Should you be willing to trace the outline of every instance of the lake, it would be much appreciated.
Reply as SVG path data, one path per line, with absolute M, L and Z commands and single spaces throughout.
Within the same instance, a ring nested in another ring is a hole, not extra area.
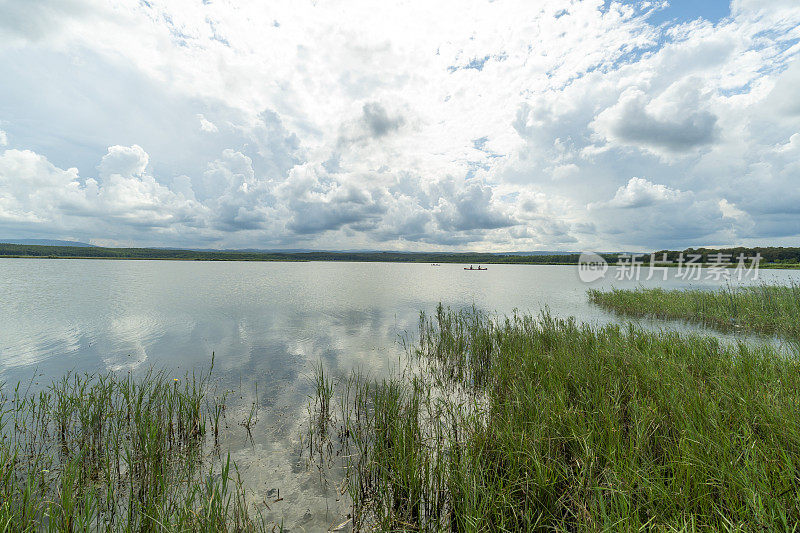
M 546 306 L 552 314 L 595 323 L 621 321 L 587 302 L 587 288 L 659 285 L 680 288 L 722 285 L 723 281 L 705 280 L 691 283 L 683 280 L 617 281 L 612 266 L 605 279 L 588 285 L 579 280 L 577 266 L 488 265 L 488 271 L 463 271 L 463 265 L 321 262 L 295 263 L 0 259 L 0 379 L 12 384 L 22 380 L 41 387 L 67 372 L 140 371 L 151 366 L 166 368 L 180 378 L 186 371 L 207 369 L 214 352 L 217 386 L 231 392 L 240 409 L 256 400 L 260 415 L 250 443 L 237 423 L 242 414 L 233 407 L 226 416 L 231 430 L 224 438 L 257 500 L 271 498 L 279 488 L 282 502 L 270 504 L 269 517 L 312 529 L 330 525 L 345 514 L 336 492 L 303 464 L 301 441 L 312 365 L 321 361 L 334 376 L 343 376 L 356 367 L 378 376 L 401 364 L 404 340 L 414 339 L 420 311 L 432 312 L 439 302 L 454 308 L 473 307 L 502 315 L 515 311 L 537 313 Z M 759 282 L 800 280 L 799 270 L 761 270 Z M 688 325 L 671 324 L 679 329 L 698 330 Z M 644 323 L 652 327 L 664 327 L 664 323 Z

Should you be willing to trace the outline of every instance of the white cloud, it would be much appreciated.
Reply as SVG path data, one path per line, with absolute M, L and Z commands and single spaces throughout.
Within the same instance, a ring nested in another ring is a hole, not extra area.
M 87 228 L 86 238 L 126 240 L 135 243 L 259 247 L 279 246 L 521 249 L 561 246 L 609 249 L 622 244 L 663 248 L 665 243 L 739 242 L 791 232 L 798 172 L 800 7 L 796 2 L 733 1 L 731 16 L 714 23 L 691 17 L 658 27 L 647 22 L 655 3 L 545 0 L 533 6 L 529 1 L 479 2 L 466 10 L 460 1 L 386 3 L 380 12 L 363 0 L 332 4 L 309 1 L 233 2 L 34 1 L 0 3 L 0 67 L 4 128 L 22 150 L 1 153 L 0 229 L 9 234 L 20 228 L 46 236 L 64 228 Z M 661 224 L 654 218 L 671 210 L 689 214 L 678 222 Z
M 212 122 L 206 119 L 203 114 L 198 114 L 197 116 L 200 122 L 200 127 L 201 131 L 208 133 L 218 133 L 218 127 Z
M 590 207 L 638 208 L 645 207 L 668 202 L 673 202 L 679 200 L 686 195 L 679 190 L 673 189 L 661 184 L 655 184 L 643 178 L 632 177 L 626 185 L 620 187 L 610 201 L 590 204 Z
M 721 213 L 724 218 L 729 218 L 737 220 L 745 219 L 749 216 L 745 212 L 723 198 L 718 203 Z
M 8 142 L 8 140 L 6 132 L 2 130 L 0 130 L 0 147 L 7 146 Z
M 612 143 L 637 147 L 659 154 L 665 153 L 669 154 L 686 152 L 712 143 L 717 135 L 717 116 L 706 110 L 698 109 L 684 99 L 672 102 L 661 110 L 653 109 L 653 103 L 643 91 L 636 89 L 629 89 L 622 94 L 618 103 L 600 113 L 592 125 L 602 138 Z
M 107 178 L 116 175 L 127 177 L 142 176 L 149 162 L 149 156 L 139 145 L 127 146 L 123 146 L 116 145 L 108 148 L 108 152 L 103 157 L 98 167 L 101 178 Z
M 6 150 L 0 157 L 0 220 L 13 227 L 30 231 L 49 229 L 53 231 L 76 230 L 87 231 L 87 221 L 93 220 L 106 231 L 116 233 L 120 231 L 155 231 L 167 234 L 199 224 L 198 217 L 205 213 L 204 207 L 172 191 L 144 172 L 148 155 L 138 147 L 112 146 L 100 166 L 100 180 L 92 178 L 82 179 L 76 168 L 64 170 L 55 166 L 43 156 L 28 150 Z
M 32 0 L 28 2 L 21 2 L 5 1 L 0 4 L 0 36 L 10 40 L 23 40 L 38 41 L 57 35 L 73 18 L 84 17 L 89 17 L 99 11 L 105 11 L 100 3 L 86 0 Z
M 753 225 L 749 216 L 735 205 L 725 199 L 714 201 L 701 198 L 693 191 L 681 191 L 640 178 L 631 178 L 626 185 L 619 188 L 610 200 L 588 204 L 592 225 L 591 232 L 614 235 L 620 244 L 630 249 L 647 250 L 649 240 L 654 238 L 666 248 L 680 248 L 705 243 L 726 242 L 735 236 L 746 237 L 752 231 Z
M 568 164 L 559 165 L 552 169 L 552 173 L 553 179 L 557 180 L 561 180 L 566 179 L 575 175 L 580 171 L 579 167 L 573 163 L 566 163 Z

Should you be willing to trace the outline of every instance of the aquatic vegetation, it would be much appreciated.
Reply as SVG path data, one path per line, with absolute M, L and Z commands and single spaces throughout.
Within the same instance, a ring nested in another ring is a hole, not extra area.
M 330 458 L 332 451 L 332 444 L 329 438 L 330 428 L 334 421 L 334 416 L 332 408 L 332 401 L 334 393 L 334 384 L 326 373 L 323 365 L 321 361 L 314 367 L 313 377 L 311 382 L 313 393 L 309 396 L 308 415 L 308 437 L 309 453 L 312 460 L 317 456 L 321 463 L 325 463 L 325 457 Z
M 18 384 L 13 390 L 0 389 L 0 529 L 7 531 L 59 530 L 216 531 L 220 530 L 253 531 L 266 529 L 260 517 L 250 515 L 236 465 L 227 457 L 206 454 L 207 424 L 211 420 L 216 441 L 225 397 L 208 400 L 210 371 L 174 379 L 165 372 L 151 370 L 139 378 L 128 374 L 67 375 L 40 392 L 31 393 Z
M 793 282 L 789 285 L 726 286 L 715 290 L 666 290 L 659 288 L 639 288 L 631 290 L 613 289 L 607 291 L 589 290 L 590 301 L 604 308 L 626 316 L 687 320 L 725 331 L 739 331 L 753 333 L 778 334 L 789 338 L 800 339 L 800 285 Z
M 358 374 L 334 387 L 342 406 L 335 440 L 347 475 L 345 487 L 353 501 L 353 523 L 357 530 L 473 531 L 600 530 L 724 530 L 793 529 L 800 521 L 800 362 L 780 356 L 771 346 L 724 345 L 715 338 L 669 332 L 648 332 L 631 325 L 596 327 L 545 315 L 492 318 L 476 311 L 454 312 L 440 307 L 434 317 L 421 316 L 419 340 L 410 354 L 408 368 L 393 379 L 373 380 Z

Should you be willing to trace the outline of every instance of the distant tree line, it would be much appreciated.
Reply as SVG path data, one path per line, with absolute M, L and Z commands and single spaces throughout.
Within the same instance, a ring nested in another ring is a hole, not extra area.
M 339 261 L 362 262 L 464 263 L 483 264 L 573 264 L 578 262 L 579 254 L 552 255 L 503 255 L 487 253 L 424 253 L 402 252 L 280 252 L 202 251 L 149 248 L 117 248 L 0 244 L 0 256 L 11 257 L 74 258 L 143 259 L 195 260 L 212 261 Z M 605 258 L 609 261 L 616 261 L 616 254 L 607 254 Z
M 483 253 L 449 253 L 383 252 L 271 252 L 245 251 L 201 251 L 177 249 L 145 248 L 123 248 L 0 244 L 0 257 L 85 258 L 186 260 L 215 261 L 338 261 L 363 262 L 447 263 L 494 264 L 578 264 L 580 254 L 572 253 L 545 255 L 514 255 Z M 667 261 L 677 261 L 682 252 L 686 258 L 690 254 L 700 254 L 702 262 L 712 262 L 712 255 L 720 253 L 729 255 L 734 263 L 741 253 L 747 258 L 760 254 L 763 263 L 792 264 L 800 263 L 800 247 L 760 247 L 750 248 L 738 247 L 723 249 L 701 248 L 689 248 L 682 251 L 666 250 L 655 252 L 657 262 L 666 254 Z M 616 264 L 621 253 L 601 253 L 602 257 L 611 264 Z M 650 255 L 642 255 L 641 260 L 648 264 Z
M 725 248 L 691 248 L 681 251 L 673 251 L 663 250 L 655 253 L 657 262 L 666 252 L 668 261 L 677 261 L 682 252 L 685 258 L 690 254 L 700 255 L 702 257 L 701 262 L 713 262 L 717 258 L 716 254 L 723 254 L 730 257 L 732 262 L 736 262 L 738 257 L 743 254 L 746 259 L 760 255 L 762 263 L 792 264 L 796 264 L 800 263 L 800 247 L 755 247 L 749 248 L 745 247 Z

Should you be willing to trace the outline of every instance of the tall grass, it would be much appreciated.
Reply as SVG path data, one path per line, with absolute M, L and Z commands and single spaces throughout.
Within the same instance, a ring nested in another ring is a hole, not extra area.
M 57 531 L 91 530 L 134 531 L 250 531 L 263 529 L 263 522 L 249 514 L 242 485 L 230 456 L 214 459 L 204 453 L 209 420 L 216 439 L 225 398 L 208 400 L 209 373 L 188 374 L 181 380 L 152 370 L 137 379 L 129 374 L 67 375 L 39 393 L 28 393 L 19 385 L 10 390 L 0 386 L 0 531 L 52 530 Z
M 793 282 L 787 286 L 761 284 L 754 286 L 736 287 L 728 286 L 713 290 L 666 290 L 659 288 L 639 288 L 632 290 L 614 289 L 603 291 L 594 289 L 589 291 L 589 300 L 602 307 L 626 316 L 689 320 L 724 331 L 737 330 L 745 332 L 776 334 L 800 340 L 800 285 Z
M 544 315 L 493 319 L 476 311 L 454 312 L 440 308 L 434 317 L 421 316 L 421 332 L 408 371 L 396 378 L 376 381 L 357 375 L 336 388 L 342 407 L 337 436 L 346 471 L 355 529 L 391 531 L 520 531 L 677 530 L 702 529 L 747 531 L 797 528 L 800 511 L 800 363 L 779 356 L 772 347 L 724 346 L 713 337 L 687 336 L 671 332 L 652 333 L 633 327 L 595 327 Z

